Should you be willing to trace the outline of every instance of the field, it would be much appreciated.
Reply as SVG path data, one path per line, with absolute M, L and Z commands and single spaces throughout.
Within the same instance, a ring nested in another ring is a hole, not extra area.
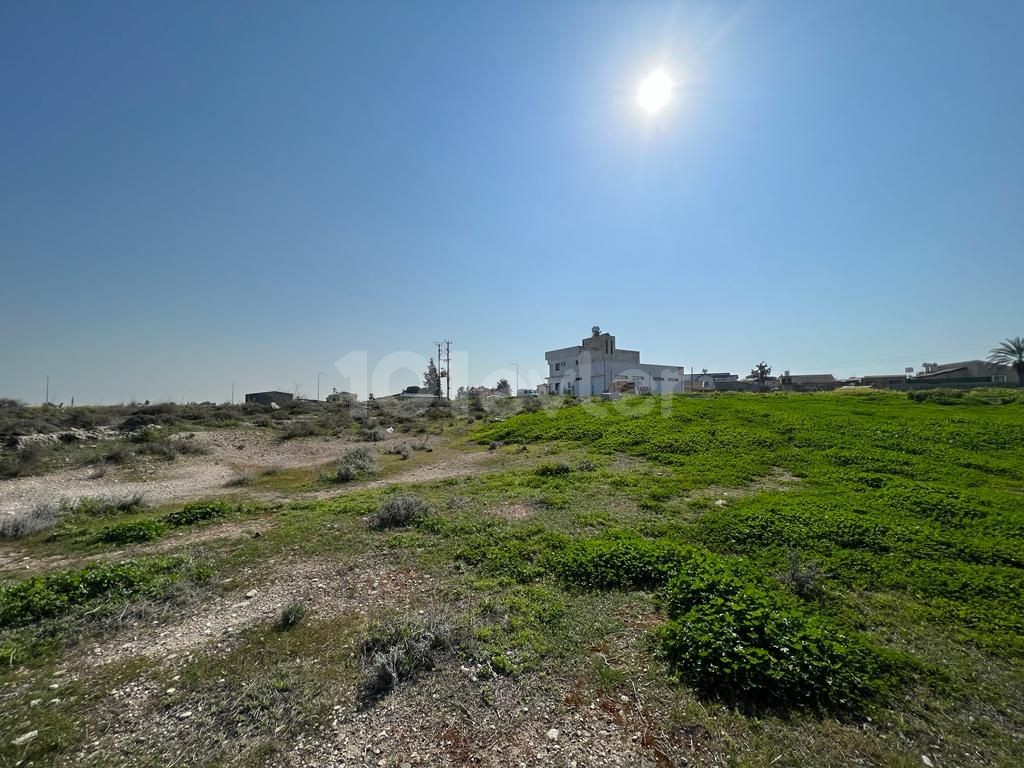
M 237 412 L 221 424 L 215 411 L 165 427 L 200 432 L 233 429 L 273 435 L 277 451 L 316 459 L 268 469 L 232 467 L 215 494 L 135 503 L 67 502 L 33 531 L 10 528 L 0 546 L 0 765 L 677 766 L 1019 766 L 1024 758 L 1024 397 L 1012 391 L 646 397 L 604 403 L 555 400 L 517 415 L 509 401 L 416 414 L 392 415 L 383 404 L 355 414 Z M 32 471 L 48 473 L 65 461 L 57 454 Z M 211 455 L 184 458 L 198 466 Z

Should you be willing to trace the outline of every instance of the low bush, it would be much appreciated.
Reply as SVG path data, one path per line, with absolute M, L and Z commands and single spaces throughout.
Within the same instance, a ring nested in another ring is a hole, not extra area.
M 430 512 L 429 506 L 421 498 L 408 494 L 390 497 L 383 502 L 374 515 L 371 521 L 372 528 L 383 529 L 408 526 L 426 517 Z
M 424 672 L 433 670 L 443 656 L 466 653 L 471 641 L 471 634 L 463 623 L 445 613 L 411 620 L 393 619 L 372 623 L 360 647 L 363 675 L 357 690 L 357 707 L 363 710 L 368 709 L 403 683 L 411 681 Z
M 169 513 L 163 517 L 163 522 L 176 527 L 191 525 L 200 522 L 226 516 L 231 510 L 230 504 L 223 501 L 199 501 L 186 504 L 182 509 Z
M 51 504 L 39 504 L 32 508 L 11 514 L 0 514 L 0 538 L 21 538 L 30 536 L 53 527 L 59 520 L 62 514 L 61 508 Z
M 127 561 L 120 563 L 104 563 L 32 577 L 8 586 L 0 586 L 0 628 L 21 626 L 61 614 L 68 610 L 104 597 L 119 597 L 156 590 L 177 578 L 185 561 L 177 557 L 161 557 Z
M 338 462 L 334 475 L 330 478 L 335 482 L 341 483 L 350 482 L 375 470 L 374 456 L 368 448 L 357 448 L 346 453 Z
M 141 455 L 148 455 L 172 461 L 180 455 L 199 455 L 207 453 L 207 449 L 188 438 L 172 439 L 168 437 L 155 440 L 141 442 L 135 448 L 135 453 Z
M 638 537 L 600 538 L 578 541 L 565 550 L 549 558 L 549 568 L 568 586 L 585 589 L 655 589 L 664 585 L 685 559 L 697 557 L 694 552 L 673 543 L 643 539 Z
M 39 469 L 43 453 L 43 449 L 38 444 L 28 444 L 15 450 L 0 453 L 0 478 L 13 478 L 31 474 Z
M 542 464 L 535 468 L 534 473 L 539 476 L 544 477 L 549 477 L 565 475 L 571 473 L 571 467 L 566 462 L 559 462 L 555 463 L 548 463 Z
M 528 397 L 523 400 L 522 411 L 526 413 L 535 413 L 543 410 L 543 406 L 538 397 Z
M 136 512 L 144 507 L 144 496 L 141 492 L 120 497 L 99 498 L 85 497 L 78 500 L 74 506 L 75 513 L 91 517 L 105 517 Z
M 847 633 L 822 616 L 808 613 L 792 595 L 750 570 L 743 560 L 708 556 L 688 561 L 666 587 L 661 599 L 671 620 L 658 630 L 663 656 L 681 678 L 705 695 L 715 696 L 748 709 L 854 710 L 891 681 L 896 662 L 851 633 Z
M 304 604 L 300 602 L 293 602 L 286 606 L 282 611 L 276 624 L 276 628 L 282 631 L 287 631 L 296 627 L 302 620 L 306 613 L 306 608 Z
M 165 524 L 158 520 L 140 520 L 117 524 L 104 528 L 98 536 L 99 540 L 105 543 L 116 544 L 125 544 L 149 541 L 159 537 L 166 529 Z
M 398 455 L 404 460 L 409 459 L 413 453 L 413 447 L 407 442 L 401 442 L 387 448 L 385 452 L 390 455 Z
M 314 436 L 319 432 L 313 422 L 306 420 L 289 422 L 281 436 L 281 440 L 287 440 Z

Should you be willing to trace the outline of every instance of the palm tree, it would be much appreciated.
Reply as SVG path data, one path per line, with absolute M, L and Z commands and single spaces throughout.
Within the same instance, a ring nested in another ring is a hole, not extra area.
M 987 361 L 993 364 L 1011 366 L 1016 372 L 1018 379 L 1018 383 L 1024 385 L 1024 339 L 1017 337 L 1012 339 L 1007 339 L 991 351 Z

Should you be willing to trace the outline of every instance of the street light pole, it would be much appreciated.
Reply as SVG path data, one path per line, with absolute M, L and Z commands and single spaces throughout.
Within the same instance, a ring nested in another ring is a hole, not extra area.
M 518 388 L 519 378 L 519 364 L 514 362 L 510 364 L 515 368 L 515 396 L 519 397 L 518 396 L 518 392 L 519 386 Z
M 317 401 L 321 400 L 320 399 L 320 377 L 325 374 L 321 372 L 317 374 L 317 385 L 316 389 L 317 395 Z

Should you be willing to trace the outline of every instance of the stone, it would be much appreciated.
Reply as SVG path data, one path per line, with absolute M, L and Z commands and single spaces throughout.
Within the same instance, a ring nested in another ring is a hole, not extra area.
M 547 739 L 551 741 L 557 741 L 560 735 L 560 731 L 556 728 L 551 728 L 546 734 Z

